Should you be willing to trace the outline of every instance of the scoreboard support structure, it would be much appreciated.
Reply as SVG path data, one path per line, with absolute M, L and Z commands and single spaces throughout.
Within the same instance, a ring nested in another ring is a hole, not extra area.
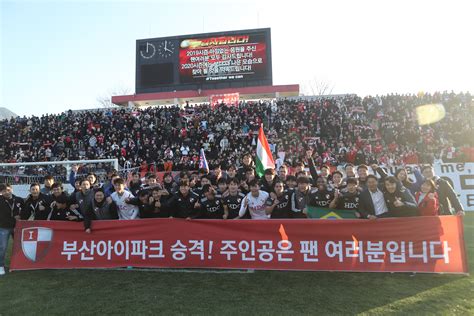
M 239 93 L 240 100 L 274 99 L 276 98 L 295 97 L 299 96 L 299 84 L 292 85 L 282 85 L 264 86 L 237 88 L 201 90 L 176 91 L 170 92 L 162 92 L 138 94 L 117 96 L 112 96 L 112 103 L 121 106 L 141 107 L 156 106 L 191 103 L 200 103 L 209 102 L 212 95 L 222 95 L 235 93 Z

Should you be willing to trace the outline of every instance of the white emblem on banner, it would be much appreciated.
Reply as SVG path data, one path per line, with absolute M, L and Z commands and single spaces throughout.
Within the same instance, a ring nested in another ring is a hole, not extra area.
M 21 242 L 23 253 L 25 257 L 34 262 L 38 261 L 46 255 L 50 248 L 53 235 L 53 230 L 49 228 L 40 227 L 22 228 L 22 235 Z

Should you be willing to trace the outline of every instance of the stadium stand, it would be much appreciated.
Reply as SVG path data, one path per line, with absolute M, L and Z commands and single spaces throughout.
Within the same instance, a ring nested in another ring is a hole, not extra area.
M 433 94 L 369 96 L 363 98 L 356 95 L 347 95 L 310 99 L 249 102 L 240 102 L 239 106 L 211 105 L 207 104 L 136 109 L 119 108 L 90 111 L 68 111 L 61 114 L 13 118 L 0 121 L 0 160 L 4 162 L 20 162 L 118 158 L 121 166 L 147 171 L 151 168 L 158 171 L 169 170 L 198 170 L 200 148 L 204 147 L 210 166 L 221 165 L 226 168 L 232 165 L 240 166 L 242 153 L 254 151 L 258 129 L 263 122 L 273 153 L 286 152 L 285 161 L 292 164 L 300 160 L 308 147 L 315 149 L 314 158 L 318 164 L 340 165 L 349 162 L 355 164 L 385 163 L 389 164 L 412 163 L 429 163 L 441 159 L 445 162 L 461 162 L 474 161 L 474 145 L 473 128 L 474 110 L 471 94 L 442 92 Z M 418 126 L 414 110 L 416 106 L 429 103 L 442 103 L 446 110 L 445 120 L 426 126 Z M 38 168 L 28 168 L 24 174 L 38 174 Z M 48 170 L 52 173 L 65 171 Z

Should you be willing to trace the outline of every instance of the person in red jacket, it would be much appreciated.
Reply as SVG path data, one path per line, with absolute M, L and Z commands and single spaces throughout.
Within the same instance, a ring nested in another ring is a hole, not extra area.
M 415 194 L 415 198 L 418 205 L 420 216 L 439 216 L 439 202 L 438 195 L 436 192 L 436 186 L 433 180 L 428 179 L 423 182 L 421 186 L 421 190 Z

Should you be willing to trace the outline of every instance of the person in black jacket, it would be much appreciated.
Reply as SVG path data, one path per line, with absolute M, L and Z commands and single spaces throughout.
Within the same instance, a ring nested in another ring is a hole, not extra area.
M 48 220 L 72 221 L 81 221 L 83 218 L 81 214 L 77 210 L 71 209 L 68 205 L 68 198 L 64 195 L 60 195 L 62 196 L 57 197 L 53 206 L 51 212 L 48 217 Z
M 135 196 L 137 196 L 140 189 L 142 185 L 142 181 L 140 179 L 140 174 L 137 172 L 133 172 L 131 181 L 129 183 L 128 187 L 131 193 Z
M 0 184 L 0 253 L 0 275 L 5 275 L 4 263 L 5 255 L 7 250 L 8 242 L 11 235 L 13 238 L 13 230 L 16 224 L 16 220 L 20 219 L 20 214 L 24 206 L 22 199 L 12 194 L 12 189 L 11 185 L 7 184 Z
M 90 181 L 86 179 L 85 179 L 81 181 L 81 191 L 77 192 L 73 195 L 70 197 L 69 202 L 70 208 L 73 210 L 78 210 L 81 214 L 85 214 L 85 210 L 89 205 L 93 198 L 94 194 L 94 190 L 91 188 Z
M 166 204 L 166 207 L 171 210 L 173 217 L 180 218 L 191 219 L 195 218 L 199 216 L 199 211 L 200 207 L 199 200 L 199 195 L 198 195 L 190 190 L 189 182 L 186 180 L 182 180 L 179 184 L 179 189 L 178 193 L 171 198 Z
M 151 196 L 149 196 L 148 206 L 143 209 L 143 217 L 140 212 L 140 218 L 165 218 L 170 217 L 170 212 L 165 206 L 168 200 L 172 197 L 166 189 L 161 189 L 157 187 L 152 190 Z
M 415 182 L 411 181 L 408 177 L 408 173 L 406 169 L 407 168 L 398 168 L 395 173 L 394 176 L 400 181 L 402 185 L 410 191 L 412 195 L 416 195 L 415 194 L 419 189 L 421 185 L 421 180 Z M 375 175 L 376 174 L 378 173 L 381 177 L 381 181 L 384 182 L 383 181 L 387 176 L 388 178 L 388 173 L 382 168 L 380 167 L 376 164 L 372 164 L 371 167 Z M 415 175 L 418 174 L 415 168 Z
M 118 210 L 117 206 L 114 201 L 106 201 L 104 190 L 101 188 L 94 193 L 94 197 L 89 207 L 87 207 L 84 216 L 84 227 L 86 232 L 89 233 L 91 232 L 92 220 L 109 220 L 118 219 Z
M 237 173 L 237 178 L 239 178 L 241 180 L 246 179 L 246 175 L 247 171 L 254 170 L 256 169 L 252 160 L 252 157 L 250 153 L 245 153 L 242 159 L 242 165 L 238 168 Z
M 316 188 L 312 189 L 309 198 L 308 205 L 318 207 L 329 208 L 330 203 L 334 198 L 334 194 L 335 192 L 333 188 L 328 185 L 327 178 L 323 177 L 319 177 L 316 182 L 317 185 Z
M 274 187 L 274 192 L 271 193 L 269 198 L 266 204 L 266 214 L 271 216 L 272 219 L 279 218 L 290 218 L 292 214 L 291 213 L 291 200 L 292 192 L 285 189 L 284 184 L 282 180 L 276 180 Z
M 53 200 L 57 197 L 64 194 L 67 196 L 69 196 L 67 191 L 64 190 L 62 183 L 58 181 L 59 182 L 55 182 L 51 187 L 52 191 L 51 197 Z M 79 183 L 80 183 L 81 180 L 78 179 Z M 80 187 L 80 184 L 79 185 Z
M 240 181 L 236 178 L 232 178 L 228 180 L 228 194 L 223 197 L 224 213 L 223 219 L 234 219 L 239 218 L 239 212 L 243 198 L 246 195 L 239 191 L 239 187 Z
M 156 216 L 153 216 L 152 207 L 150 203 L 150 195 L 149 190 L 143 190 L 138 192 L 138 197 L 137 197 L 124 201 L 128 204 L 138 206 L 140 217 L 141 218 L 152 218 Z
M 25 201 L 25 206 L 22 210 L 20 216 L 22 220 L 46 220 L 51 211 L 52 196 L 44 194 L 40 192 L 40 183 L 34 183 L 30 185 L 30 194 Z
M 163 188 L 168 191 L 169 195 L 175 194 L 177 190 L 177 186 L 176 182 L 174 182 L 172 175 L 169 171 L 168 173 L 165 173 L 163 177 Z
M 430 179 L 434 181 L 437 187 L 437 191 L 440 205 L 439 211 L 440 215 L 449 215 L 453 214 L 460 215 L 464 215 L 463 207 L 459 201 L 459 200 L 451 185 L 445 180 L 436 176 L 434 170 L 432 166 L 424 166 L 421 171 L 424 179 Z
M 368 166 L 364 164 L 362 164 L 357 167 L 357 172 L 359 185 L 362 189 L 366 189 L 367 187 L 367 183 L 366 185 L 368 174 L 369 176 L 368 170 Z
M 398 179 L 393 176 L 389 176 L 384 179 L 384 194 L 385 202 L 389 211 L 389 217 L 397 217 L 418 216 L 419 214 L 418 208 L 414 198 L 410 191 L 404 187 Z
M 224 207 L 221 198 L 221 196 L 216 194 L 216 192 L 212 186 L 212 185 L 208 184 L 203 187 L 204 198 L 202 198 L 200 202 L 201 208 L 201 213 L 200 218 L 209 219 L 223 219 L 224 215 Z
M 271 168 L 269 168 L 264 171 L 264 175 L 260 182 L 261 187 L 261 191 L 262 190 L 268 193 L 274 192 L 274 186 L 276 182 L 277 179 L 275 170 Z
M 352 177 L 347 179 L 347 188 L 342 192 L 335 188 L 334 197 L 329 206 L 332 209 L 349 210 L 354 211 L 356 217 L 361 219 L 361 215 L 358 211 L 359 205 L 359 196 L 360 194 L 358 186 L 358 180 Z

